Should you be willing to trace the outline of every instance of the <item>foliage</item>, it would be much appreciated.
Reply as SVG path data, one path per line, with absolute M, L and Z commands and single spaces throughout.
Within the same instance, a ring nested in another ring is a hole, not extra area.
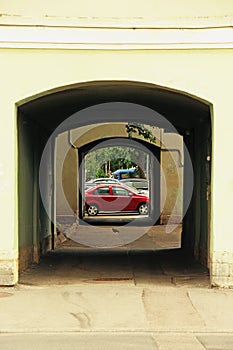
M 102 178 L 107 177 L 107 176 L 102 168 L 98 168 L 97 172 L 96 173 L 96 178 Z
M 86 156 L 86 179 L 87 181 L 93 178 L 104 177 L 110 176 L 110 174 L 118 169 L 127 168 L 138 167 L 140 170 L 140 174 L 144 174 L 142 168 L 145 168 L 146 160 L 146 155 L 142 151 L 132 148 L 128 147 L 116 146 L 111 147 L 107 147 L 99 149 L 89 152 Z
M 143 137 L 145 139 L 153 143 L 156 143 L 156 138 L 151 131 L 146 128 L 142 125 L 137 123 L 133 124 L 129 123 L 127 124 L 126 125 L 126 132 L 128 133 L 128 137 L 131 138 L 133 133 L 137 133 L 138 135 Z
M 114 146 L 112 147 L 107 147 L 98 149 L 88 153 L 86 156 L 86 180 L 89 180 L 93 178 L 110 176 L 110 174 L 118 169 L 126 169 L 134 167 L 138 167 L 138 171 L 140 178 L 145 176 L 146 165 L 147 161 L 146 158 L 147 156 L 144 152 L 134 148 L 118 146 Z M 129 123 L 125 125 L 125 128 L 129 138 L 133 138 L 133 134 L 137 134 L 142 137 L 146 140 L 152 143 L 156 143 L 156 138 L 150 130 L 144 127 L 144 125 L 137 123 Z

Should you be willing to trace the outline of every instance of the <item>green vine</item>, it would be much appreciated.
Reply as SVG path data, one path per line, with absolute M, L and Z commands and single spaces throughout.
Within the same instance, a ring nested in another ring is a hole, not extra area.
M 148 140 L 152 143 L 156 143 L 156 138 L 152 133 L 150 130 L 146 129 L 143 125 L 136 123 L 137 124 L 133 124 L 127 123 L 125 127 L 126 127 L 126 132 L 128 133 L 128 137 L 131 138 L 132 138 L 132 134 L 135 133 L 147 140 Z

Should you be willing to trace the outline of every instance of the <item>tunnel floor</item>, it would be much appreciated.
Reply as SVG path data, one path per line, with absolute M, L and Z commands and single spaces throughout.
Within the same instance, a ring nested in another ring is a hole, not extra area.
M 210 285 L 208 270 L 193 259 L 190 255 L 183 252 L 180 248 L 180 230 L 177 229 L 169 241 L 168 237 L 163 235 L 165 239 L 162 244 L 161 238 L 157 234 L 157 240 L 153 240 L 153 235 L 143 237 L 138 241 L 123 247 L 107 249 L 101 248 L 92 248 L 84 247 L 77 243 L 64 237 L 60 241 L 55 250 L 49 252 L 42 257 L 39 264 L 34 264 L 20 275 L 19 284 L 30 285 L 46 285 L 81 284 L 86 283 L 103 284 L 105 283 L 137 285 L 156 285 L 195 287 L 209 287 Z

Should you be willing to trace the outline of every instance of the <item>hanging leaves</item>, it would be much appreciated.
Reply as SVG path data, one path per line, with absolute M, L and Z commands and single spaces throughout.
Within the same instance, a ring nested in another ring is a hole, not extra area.
M 142 125 L 137 123 L 133 124 L 129 123 L 125 125 L 126 129 L 127 134 L 128 132 L 128 137 L 131 138 L 132 138 L 132 134 L 135 133 L 147 140 L 151 142 L 152 143 L 156 143 L 156 138 L 151 131 L 146 128 Z

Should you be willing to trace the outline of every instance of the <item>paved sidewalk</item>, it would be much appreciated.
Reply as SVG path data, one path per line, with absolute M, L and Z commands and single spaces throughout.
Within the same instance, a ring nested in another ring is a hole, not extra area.
M 233 290 L 223 290 L 196 288 L 163 287 L 144 287 L 132 286 L 127 282 L 115 285 L 110 283 L 103 285 L 97 284 L 35 287 L 37 286 L 18 286 L 14 288 L 1 288 L 0 293 L 0 349 L 6 349 L 114 349 L 184 349 L 233 350 Z
M 19 349 L 41 350 L 54 349 L 69 350 L 73 349 L 90 350 L 120 349 L 149 350 L 233 350 L 233 290 L 211 289 L 208 282 L 208 277 L 201 267 L 190 265 L 188 261 L 181 263 L 178 257 L 150 252 L 132 252 L 122 251 L 112 254 L 102 252 L 90 253 L 79 251 L 78 256 L 72 249 L 63 250 L 50 254 L 42 260 L 40 265 L 34 266 L 23 274 L 18 285 L 11 288 L 0 288 L 0 350 Z

